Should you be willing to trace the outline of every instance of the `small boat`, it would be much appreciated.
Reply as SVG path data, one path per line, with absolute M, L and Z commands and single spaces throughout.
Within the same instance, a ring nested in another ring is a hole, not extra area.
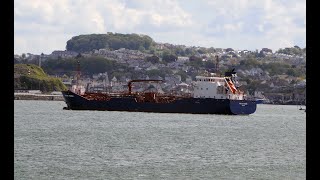
M 306 106 L 304 109 L 301 105 L 299 109 L 300 110 L 304 110 L 306 113 Z
M 263 104 L 265 100 L 266 99 L 256 99 L 256 104 Z

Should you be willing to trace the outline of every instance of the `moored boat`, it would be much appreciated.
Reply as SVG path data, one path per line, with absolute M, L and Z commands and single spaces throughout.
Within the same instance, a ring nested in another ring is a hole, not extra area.
M 85 92 L 77 87 L 74 90 L 62 91 L 63 96 L 67 106 L 65 109 L 74 110 L 95 110 L 118 111 L 141 112 L 177 113 L 208 114 L 219 114 L 242 115 L 246 115 L 254 113 L 256 110 L 257 101 L 247 99 L 245 94 L 235 86 L 235 81 L 236 73 L 233 71 L 225 73 L 225 76 L 221 77 L 217 76 L 213 73 L 203 76 L 196 76 L 196 79 L 193 93 L 186 95 L 176 95 L 153 92 L 132 92 L 132 83 L 144 82 L 161 83 L 161 80 L 131 80 L 128 84 L 128 92 L 110 93 L 99 93 Z

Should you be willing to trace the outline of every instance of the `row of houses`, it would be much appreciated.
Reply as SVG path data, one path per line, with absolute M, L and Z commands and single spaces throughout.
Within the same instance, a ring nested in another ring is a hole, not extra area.
M 152 56 L 152 54 L 143 53 L 137 50 L 132 50 L 121 48 L 113 51 L 106 49 L 93 50 L 93 51 L 81 54 L 73 51 L 66 51 L 57 50 L 48 55 L 42 53 L 41 55 L 35 55 L 28 52 L 24 57 L 17 55 L 14 56 L 15 59 L 20 59 L 24 58 L 28 61 L 37 60 L 45 61 L 50 58 L 52 59 L 65 58 L 73 58 L 80 55 L 85 57 L 98 56 L 106 58 L 117 61 L 119 63 L 126 64 L 132 67 L 144 69 L 151 67 L 153 64 L 145 61 L 146 57 Z M 219 56 L 221 61 L 221 65 L 231 65 L 233 61 L 229 61 L 231 57 L 233 60 L 238 59 L 245 55 L 249 53 L 253 53 L 252 51 L 244 50 L 235 50 L 231 48 L 224 49 L 216 48 L 216 52 L 212 53 L 207 53 L 203 54 L 197 53 L 196 56 L 201 57 L 205 61 L 215 60 L 214 57 Z M 261 48 L 263 49 L 259 52 L 263 52 L 267 56 L 271 57 L 271 61 L 272 63 L 272 58 L 276 61 L 283 60 L 291 64 L 295 65 L 299 65 L 305 62 L 305 56 L 290 55 L 279 53 L 272 53 L 272 50 L 267 48 Z M 189 57 L 182 57 L 178 57 L 176 62 L 169 64 L 168 68 L 176 68 L 186 70 L 185 63 L 189 61 Z M 165 47 L 169 48 L 173 46 L 179 46 L 166 43 L 162 44 L 158 44 L 158 48 Z M 153 65 L 159 68 L 163 66 L 163 64 L 157 64 Z M 155 70 L 155 67 L 150 68 Z M 182 45 L 181 46 L 186 47 Z
M 137 70 L 143 70 L 148 71 L 156 69 L 160 70 L 164 68 L 170 68 L 175 73 L 179 71 L 191 72 L 195 70 L 187 64 L 190 60 L 189 57 L 180 56 L 176 61 L 167 64 L 159 63 L 154 64 L 150 62 L 145 61 L 146 57 L 151 56 L 150 54 L 143 53 L 139 51 L 126 49 L 123 48 L 113 51 L 106 49 L 101 49 L 86 53 L 80 55 L 85 57 L 98 56 L 114 60 L 121 64 L 124 64 Z M 252 68 L 245 70 L 237 70 L 238 74 L 242 74 L 244 76 L 250 76 L 259 80 L 263 84 L 275 89 L 287 86 L 291 82 L 296 79 L 289 76 L 281 78 L 281 77 L 270 76 L 268 72 L 264 72 L 261 68 Z M 204 61 L 216 61 L 213 57 L 217 56 L 220 57 L 220 67 L 234 65 L 233 63 L 239 63 L 239 58 L 248 53 L 252 53 L 251 51 L 243 50 L 239 51 L 228 48 L 226 49 L 217 50 L 215 53 L 199 54 L 197 55 Z M 125 76 L 118 79 L 114 77 L 109 77 L 105 74 L 101 75 L 96 74 L 91 77 L 86 77 L 81 80 L 85 84 L 90 84 L 94 87 L 105 87 L 110 86 L 119 89 L 119 87 L 125 87 L 130 78 Z M 40 55 L 35 55 L 27 53 L 26 59 L 36 60 L 37 58 L 43 61 L 49 58 L 69 58 L 78 56 L 79 53 L 68 51 L 54 51 L 49 55 L 42 54 Z M 176 88 L 178 84 L 185 83 L 189 85 L 193 84 L 190 76 L 188 76 L 185 82 L 181 82 L 181 76 L 177 75 L 171 75 L 162 79 L 166 81 L 166 89 L 172 89 Z M 270 52 L 267 48 L 262 52 L 271 57 L 282 57 L 291 64 L 299 64 L 303 63 L 300 58 L 305 59 L 304 57 L 290 56 Z M 67 85 L 75 84 L 75 79 L 71 78 L 62 80 Z M 151 78 L 156 78 L 161 79 L 161 77 L 149 77 L 145 76 L 144 79 Z M 171 47 L 170 44 L 163 44 L 163 47 Z M 107 77 L 108 80 L 101 78 L 101 76 Z M 15 55 L 15 58 L 22 58 L 19 56 Z M 298 82 L 303 87 L 303 83 Z M 245 84 L 246 82 L 241 81 Z

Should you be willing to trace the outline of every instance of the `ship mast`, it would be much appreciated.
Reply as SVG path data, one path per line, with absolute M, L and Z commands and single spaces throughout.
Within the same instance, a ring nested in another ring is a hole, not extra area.
M 76 87 L 76 91 L 79 95 L 81 93 L 80 86 L 79 87 L 80 75 L 80 63 L 81 62 L 77 61 L 77 72 Z
M 79 86 L 80 74 L 80 63 L 81 62 L 77 61 L 77 75 L 76 86 L 78 87 Z

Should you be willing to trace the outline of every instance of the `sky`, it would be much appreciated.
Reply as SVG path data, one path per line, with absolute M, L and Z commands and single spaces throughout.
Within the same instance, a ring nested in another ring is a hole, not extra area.
M 253 50 L 265 48 L 269 48 L 275 51 L 281 48 L 292 47 L 296 45 L 302 48 L 306 47 L 306 0 L 300 0 L 177 0 L 55 0 L 51 1 L 35 0 L 14 0 L 14 53 L 19 55 L 23 53 L 42 54 L 50 54 L 55 50 L 66 50 L 66 42 L 73 37 L 82 34 L 105 34 L 109 32 L 127 34 L 135 33 L 148 35 L 155 41 L 161 43 L 169 43 L 177 45 L 195 46 L 221 48 L 232 48 L 236 50 Z

